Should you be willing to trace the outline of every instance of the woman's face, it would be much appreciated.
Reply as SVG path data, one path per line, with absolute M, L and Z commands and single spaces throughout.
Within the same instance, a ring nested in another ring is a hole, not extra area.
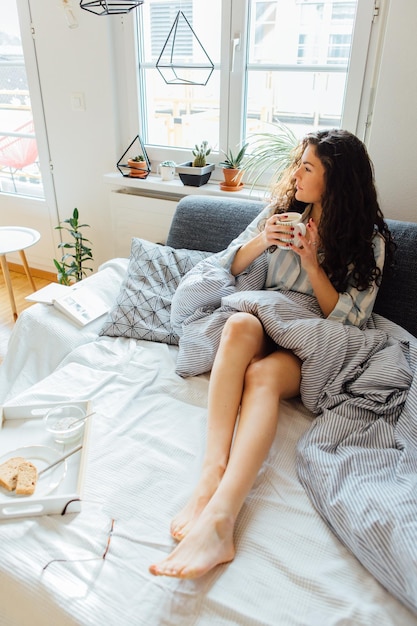
M 316 155 L 316 151 L 314 146 L 308 144 L 302 156 L 301 163 L 294 175 L 296 183 L 296 191 L 295 198 L 300 201 L 318 206 L 316 207 L 321 209 L 321 203 L 325 188 L 325 169 L 319 158 Z

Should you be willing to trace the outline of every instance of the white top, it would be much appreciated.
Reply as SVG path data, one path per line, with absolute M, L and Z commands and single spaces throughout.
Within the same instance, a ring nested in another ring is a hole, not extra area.
M 8 226 L 4 227 L 0 227 L 0 255 L 22 250 L 31 246 L 38 242 L 40 238 L 40 233 L 33 229 L 16 226 Z
M 307 274 L 301 265 L 300 257 L 290 249 L 286 250 L 278 248 L 271 254 L 266 252 L 268 260 L 268 270 L 264 290 L 289 290 L 312 295 L 314 294 L 310 281 Z M 365 324 L 371 314 L 378 291 L 378 286 L 374 283 L 366 290 L 360 291 L 355 287 L 351 275 L 348 279 L 348 285 L 346 291 L 339 294 L 339 298 L 334 310 L 328 315 L 327 319 L 361 327 Z M 218 254 L 224 267 L 230 268 L 237 250 L 246 242 L 260 232 L 259 226 L 276 210 L 269 205 L 252 221 L 243 233 L 233 240 L 226 250 Z M 379 233 L 373 237 L 373 247 L 377 267 L 383 270 L 385 257 L 385 241 Z M 310 204 L 301 216 L 301 221 L 306 224 L 310 216 Z M 319 257 L 323 254 L 319 252 Z

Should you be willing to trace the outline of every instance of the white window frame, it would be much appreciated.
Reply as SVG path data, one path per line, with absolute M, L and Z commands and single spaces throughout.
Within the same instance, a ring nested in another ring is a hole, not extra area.
M 373 89 L 372 79 L 374 74 L 373 69 L 376 64 L 376 46 L 381 30 L 381 20 L 375 20 L 377 0 L 358 0 L 357 12 L 353 34 L 351 56 L 347 79 L 344 108 L 342 120 L 342 127 L 358 135 L 361 139 L 365 139 L 366 125 L 366 119 L 369 113 L 370 100 Z
M 36 139 L 40 164 L 44 194 L 44 198 L 36 198 L 32 196 L 23 196 L 19 194 L 12 194 L 19 198 L 19 202 L 40 203 L 51 208 L 54 214 L 58 217 L 57 203 L 54 183 L 53 179 L 48 137 L 46 127 L 45 116 L 36 53 L 34 34 L 29 0 L 17 0 L 16 2 L 21 30 L 22 45 L 23 47 L 26 71 L 30 94 L 32 113 L 36 131 Z
M 221 57 L 223 67 L 229 69 L 221 75 L 221 86 L 219 148 L 225 151 L 231 146 L 236 146 L 244 140 L 243 129 L 245 113 L 243 96 L 246 85 L 246 54 L 248 11 L 248 0 L 223 0 L 222 7 Z M 368 120 L 370 113 L 378 57 L 379 39 L 382 28 L 380 19 L 375 19 L 375 13 L 381 13 L 382 3 L 388 6 L 389 0 L 358 0 L 354 29 L 352 36 L 352 49 L 346 86 L 345 101 L 341 127 L 352 132 L 365 139 Z M 141 134 L 140 125 L 144 117 L 140 94 L 138 52 L 139 38 L 136 29 L 136 20 L 131 20 L 130 25 L 130 34 L 125 40 L 126 74 L 128 78 L 126 82 L 129 86 L 129 103 L 136 93 L 137 108 L 133 115 L 140 124 L 132 124 Z M 154 169 L 159 162 L 165 159 L 171 159 L 177 162 L 189 160 L 189 150 L 178 149 L 171 147 L 154 146 L 145 142 L 147 152 Z M 211 153 L 210 161 L 217 164 L 224 156 L 220 153 Z

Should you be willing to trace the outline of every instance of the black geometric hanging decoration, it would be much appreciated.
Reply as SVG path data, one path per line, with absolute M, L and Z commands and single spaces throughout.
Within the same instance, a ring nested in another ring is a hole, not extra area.
M 141 137 L 138 134 L 133 140 L 120 158 L 116 165 L 120 173 L 125 177 L 137 178 L 142 179 L 146 179 L 151 171 L 151 164 Z
M 206 85 L 213 71 L 214 66 L 207 53 L 183 12 L 179 11 L 175 19 L 169 34 L 157 61 L 156 67 L 167 84 L 175 84 Z M 192 60 L 185 56 L 181 49 L 182 47 L 178 37 L 180 31 L 184 34 L 184 28 L 190 30 L 192 35 Z
M 80 0 L 80 7 L 99 16 L 105 15 L 124 14 L 143 4 L 145 0 Z

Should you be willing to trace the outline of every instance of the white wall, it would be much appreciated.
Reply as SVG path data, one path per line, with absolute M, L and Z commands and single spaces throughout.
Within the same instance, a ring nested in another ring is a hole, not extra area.
M 368 143 L 369 151 L 375 167 L 375 174 L 383 212 L 388 217 L 417 222 L 417 182 L 416 163 L 417 129 L 417 2 L 413 0 L 391 0 L 387 17 L 387 27 L 385 35 L 373 114 Z
M 76 12 L 80 27 L 73 29 L 68 28 L 61 3 L 48 0 L 37 0 L 30 3 L 36 36 L 36 47 L 51 159 L 53 164 L 53 174 L 59 218 L 64 219 L 71 215 L 74 207 L 78 208 L 83 222 L 88 223 L 91 228 L 85 230 L 86 236 L 93 241 L 94 258 L 100 262 L 108 257 L 107 245 L 112 232 L 108 230 L 110 217 L 106 193 L 101 179 L 103 173 L 113 169 L 117 160 L 116 123 L 117 115 L 113 84 L 112 42 L 109 20 L 80 10 Z M 72 110 L 72 94 L 82 94 L 86 110 Z
M 79 22 L 79 28 L 68 29 L 60 0 L 29 0 L 36 33 L 36 47 L 57 204 L 60 220 L 69 217 L 74 207 L 78 207 L 83 221 L 91 225 L 87 235 L 92 240 L 95 266 L 113 256 L 114 250 L 107 187 L 102 179 L 104 173 L 116 171 L 116 163 L 137 132 L 135 121 L 136 109 L 134 86 L 123 72 L 126 41 L 131 46 L 126 25 L 133 15 L 100 17 L 80 9 L 77 1 L 73 0 L 74 11 Z M 382 207 L 387 217 L 416 221 L 417 176 L 415 170 L 417 91 L 417 40 L 415 28 L 417 21 L 417 0 L 390 0 L 386 19 L 386 30 L 376 91 L 374 112 L 369 134 L 369 150 L 374 163 Z M 40 212 L 38 203 L 23 201 L 0 194 L 0 224 L 23 224 L 41 230 L 42 241 L 26 252 L 31 266 L 53 271 L 52 258 L 60 256 L 56 246 L 58 232 L 53 230 L 58 221 L 54 204 L 50 199 Z M 72 111 L 71 95 L 75 93 L 83 93 L 85 100 L 85 111 Z

